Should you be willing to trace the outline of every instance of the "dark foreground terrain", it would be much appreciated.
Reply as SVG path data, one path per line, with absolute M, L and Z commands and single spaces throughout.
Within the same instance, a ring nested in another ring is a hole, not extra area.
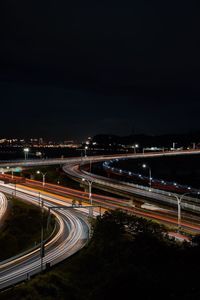
M 36 277 L 30 281 L 17 287 L 11 289 L 0 294 L 0 299 L 4 300 L 41 299 L 49 300 L 62 299 L 78 300 L 103 299 L 161 299 L 165 296 L 168 299 L 200 299 L 200 294 L 199 275 L 200 263 L 199 259 L 200 249 L 197 238 L 196 246 L 192 246 L 187 243 L 179 244 L 169 239 L 165 232 L 165 228 L 154 222 L 128 215 L 118 211 L 105 213 L 103 217 L 96 220 L 93 225 L 93 237 L 87 247 L 67 261 L 54 268 L 49 272 Z

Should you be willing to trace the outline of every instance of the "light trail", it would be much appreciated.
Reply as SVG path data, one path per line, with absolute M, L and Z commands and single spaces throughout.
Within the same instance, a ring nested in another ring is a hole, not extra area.
M 121 158 L 142 158 L 168 156 L 187 155 L 200 154 L 200 149 L 191 149 L 193 150 L 189 150 L 167 151 L 158 152 L 144 153 L 131 153 L 121 154 L 105 155 L 82 157 L 58 158 L 48 159 L 44 159 L 24 160 L 20 160 L 0 161 L 0 167 L 2 168 L 11 167 L 15 167 L 19 166 L 23 167 L 34 166 L 39 166 L 52 165 L 61 164 L 61 165 L 69 163 L 83 163 L 92 161 L 94 162 L 103 161 Z
M 43 260 L 43 268 L 46 269 L 46 264 L 50 263 L 51 266 L 67 258 L 82 248 L 86 244 L 89 237 L 89 227 L 83 216 L 68 210 L 58 209 L 53 212 L 59 224 L 59 230 L 55 236 L 50 241 L 45 244 L 45 252 L 46 254 Z M 0 263 L 0 289 L 6 288 L 6 287 L 27 279 L 31 276 L 40 272 L 41 270 L 41 264 L 40 249 L 35 249 L 35 250 L 25 254 Z M 31 191 L 25 188 L 25 187 L 16 189 L 16 196 L 22 198 L 22 199 L 38 205 L 38 191 Z M 44 205 L 46 208 L 50 208 L 56 205 L 66 203 L 55 196 L 56 195 L 41 195 L 41 199 L 44 201 Z M 12 195 L 13 191 L 15 187 L 6 185 L 0 183 L 0 190 L 8 194 Z
M 78 164 L 72 163 L 74 164 L 68 164 L 63 167 L 63 170 L 71 177 L 79 181 L 80 181 L 84 178 L 90 181 L 93 181 L 97 188 L 105 188 L 109 190 L 113 193 L 114 192 L 122 194 L 126 197 L 131 196 L 137 196 L 141 197 L 141 201 L 145 199 L 145 201 L 154 202 L 152 201 L 162 204 L 170 206 L 177 207 L 177 202 L 173 194 L 165 191 L 138 185 L 132 183 L 124 182 L 117 180 L 90 173 L 80 169 Z M 200 201 L 193 197 L 185 196 L 182 202 L 182 208 L 191 212 L 200 212 Z
M 67 210 L 58 209 L 53 212 L 59 224 L 59 231 L 45 246 L 44 269 L 49 262 L 52 266 L 70 256 L 81 249 L 88 240 L 89 232 L 89 227 L 83 216 L 78 215 Z M 65 205 L 67 209 L 70 205 L 71 197 L 77 197 L 88 201 L 88 193 L 75 190 L 50 184 L 46 184 L 48 190 L 66 195 L 65 197 L 40 190 L 36 190 L 30 187 L 24 185 L 36 185 L 39 189 L 39 182 L 28 180 L 23 186 L 0 184 L 0 190 L 5 193 L 12 195 L 14 194 L 18 197 L 35 204 L 39 205 L 39 192 L 41 198 L 44 202 L 44 206 L 48 209 L 56 205 Z M 67 164 L 64 168 L 71 176 L 80 179 L 85 178 L 94 180 L 94 175 L 86 172 L 82 173 L 79 169 L 80 163 L 84 163 L 95 162 L 124 157 L 129 158 L 134 158 L 173 155 L 199 154 L 200 150 L 194 151 L 178 151 L 159 153 L 103 156 L 89 157 L 83 160 L 79 158 L 59 159 L 40 161 L 13 162 L 1 163 L 1 167 L 12 166 L 33 166 L 42 165 Z M 31 252 L 7 261 L 0 264 L 0 287 L 1 289 L 27 279 L 31 276 L 41 271 L 41 261 L 39 248 Z M 134 207 L 125 206 L 124 200 L 93 194 L 93 200 L 107 209 L 112 209 L 119 208 L 124 210 L 129 213 L 152 219 L 153 218 L 172 225 L 177 225 L 177 220 L 162 212 L 149 211 Z M 109 180 L 103 179 L 96 175 L 95 182 L 99 185 L 101 180 L 104 180 L 103 185 L 112 186 L 113 190 L 119 188 L 126 192 L 132 192 L 133 186 L 125 187 L 120 183 L 115 184 Z M 200 226 L 197 224 L 192 224 L 183 220 L 181 226 L 191 230 L 200 231 Z M 83 215 L 89 211 L 85 208 L 80 208 Z M 141 193 L 141 189 L 138 195 L 147 196 L 145 191 Z M 152 199 L 155 193 L 150 193 Z
M 6 196 L 2 193 L 0 193 L 0 225 L 1 223 L 1 222 L 7 210 L 8 204 L 8 202 Z

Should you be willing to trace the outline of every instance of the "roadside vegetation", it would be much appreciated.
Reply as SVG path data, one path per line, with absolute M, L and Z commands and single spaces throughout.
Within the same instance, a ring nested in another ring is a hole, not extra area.
M 129 299 L 161 299 L 165 296 L 166 299 L 200 299 L 199 275 L 200 263 L 199 259 L 200 247 L 199 240 L 197 237 L 195 246 L 188 243 L 178 243 L 168 237 L 165 227 L 155 222 L 129 215 L 119 211 L 107 212 L 101 217 L 99 217 L 92 223 L 93 233 L 93 237 L 87 246 L 77 254 L 54 268 L 50 271 L 41 275 L 37 276 L 24 284 L 1 293 L 0 299 L 19 300 L 61 300 L 68 299 L 72 300 Z
M 0 261 L 2 261 L 16 255 L 29 249 L 40 243 L 41 229 L 41 218 L 42 220 L 41 210 L 37 207 L 33 206 L 15 198 L 9 198 L 9 212 L 8 216 L 3 225 L 0 231 Z M 48 237 L 53 230 L 54 226 L 54 220 L 52 217 L 50 224 L 48 228 L 48 233 L 45 229 L 45 236 Z M 47 212 L 44 211 L 44 224 L 47 224 Z

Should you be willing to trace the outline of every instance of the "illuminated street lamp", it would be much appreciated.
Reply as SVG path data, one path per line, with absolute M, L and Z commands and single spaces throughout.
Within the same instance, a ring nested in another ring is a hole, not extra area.
M 152 178 L 151 173 L 151 168 L 145 164 L 144 164 L 141 166 L 145 169 L 148 168 L 149 170 L 149 185 L 151 189 Z
M 24 151 L 25 159 L 26 161 L 28 158 L 29 148 L 24 148 L 23 151 Z
M 140 145 L 136 144 L 132 147 L 134 147 L 134 153 L 136 154 L 137 151 L 135 150 L 140 147 L 138 146 Z
M 82 178 L 83 183 L 84 182 L 87 182 L 88 183 L 89 191 L 89 199 L 91 206 L 93 204 L 92 201 L 92 187 L 93 181 L 90 181 L 84 178 Z
M 44 173 L 38 170 L 36 173 L 38 174 L 42 174 L 43 180 L 43 186 L 45 186 L 45 177 L 47 173 Z
M 84 151 L 85 149 L 85 157 L 87 157 L 86 151 L 88 150 L 88 146 L 85 146 Z
M 185 196 L 189 194 L 193 194 L 191 192 L 187 192 L 183 194 L 179 196 L 180 195 L 174 194 L 170 194 L 170 196 L 172 195 L 176 198 L 178 207 L 178 230 L 182 229 L 181 228 L 181 203 L 184 197 Z M 199 195 L 199 191 L 197 194 Z

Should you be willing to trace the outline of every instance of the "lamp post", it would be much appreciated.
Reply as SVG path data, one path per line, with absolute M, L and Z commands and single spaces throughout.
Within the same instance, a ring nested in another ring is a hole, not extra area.
M 137 151 L 135 150 L 140 147 L 138 146 L 140 145 L 136 144 L 134 146 L 134 153 L 136 154 Z
M 85 152 L 85 157 L 87 157 L 86 151 L 88 150 L 88 146 L 85 146 L 84 150 Z
M 24 148 L 23 150 L 24 152 L 25 160 L 29 159 L 28 158 L 29 148 Z
M 151 173 L 151 168 L 145 164 L 142 165 L 142 166 L 144 169 L 147 168 L 149 169 L 149 185 L 151 189 L 152 181 L 152 174 L 151 176 L 152 171 Z
M 93 181 L 90 181 L 84 178 L 82 178 L 82 181 L 85 182 L 85 180 L 88 184 L 89 190 L 89 199 L 91 206 L 93 204 L 92 199 L 92 187 Z
M 177 200 L 178 210 L 178 230 L 182 229 L 181 228 L 181 204 L 184 197 L 185 196 L 193 193 L 191 192 L 187 192 L 181 195 L 180 196 L 176 194 L 172 194 L 176 199 Z M 198 192 L 197 194 L 199 194 Z
M 45 185 L 45 177 L 47 173 L 44 173 L 38 170 L 36 173 L 38 174 L 42 174 L 43 180 L 43 188 Z

